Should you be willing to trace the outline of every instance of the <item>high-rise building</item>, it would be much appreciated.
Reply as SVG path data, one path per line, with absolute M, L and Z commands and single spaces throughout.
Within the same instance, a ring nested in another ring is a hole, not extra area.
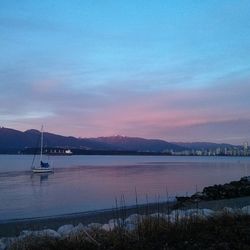
M 221 148 L 219 147 L 217 148 L 216 149 L 216 155 L 222 154 L 221 153 Z
M 248 142 L 244 142 L 243 145 L 244 152 L 245 151 L 249 150 L 248 149 Z

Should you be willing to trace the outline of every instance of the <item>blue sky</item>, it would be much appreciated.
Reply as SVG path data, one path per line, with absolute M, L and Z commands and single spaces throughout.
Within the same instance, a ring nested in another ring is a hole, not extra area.
M 12 1 L 2 0 L 0 11 L 0 46 L 1 50 L 0 65 L 0 125 L 23 130 L 31 128 L 39 128 L 43 122 L 48 131 L 84 137 L 120 134 L 131 136 L 142 136 L 148 138 L 160 138 L 172 141 L 221 141 L 239 143 L 250 139 L 250 13 L 250 1 L 137 1 Z

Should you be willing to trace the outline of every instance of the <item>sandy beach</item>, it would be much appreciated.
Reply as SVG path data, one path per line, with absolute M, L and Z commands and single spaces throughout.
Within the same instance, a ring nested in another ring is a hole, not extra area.
M 120 217 L 125 218 L 130 215 L 135 213 L 142 214 L 148 214 L 157 212 L 161 212 L 171 210 L 176 204 L 176 202 L 164 202 L 166 203 L 155 204 L 157 203 L 146 204 L 121 208 L 117 208 L 103 210 L 99 210 L 86 212 L 69 214 L 54 216 L 46 217 L 32 218 L 13 220 L 0 221 L 0 237 L 10 236 L 14 236 L 18 235 L 23 230 L 38 230 L 48 228 L 52 229 L 56 229 L 60 226 L 66 224 L 76 224 L 81 223 L 84 225 L 91 223 L 105 223 L 111 219 Z
M 225 207 L 237 208 L 241 208 L 245 206 L 250 205 L 250 196 L 246 197 L 242 197 L 238 198 L 228 199 L 209 201 L 202 201 L 197 203 L 193 203 L 187 202 L 182 204 L 175 202 L 168 202 L 157 204 L 157 203 L 134 206 L 115 209 L 100 210 L 80 213 L 68 214 L 49 217 L 44 217 L 28 219 L 14 220 L 0 221 L 0 237 L 17 236 L 23 230 L 39 230 L 48 228 L 57 230 L 56 229 L 62 225 L 67 224 L 73 224 L 75 225 L 79 223 L 86 225 L 90 223 L 105 223 L 111 219 L 120 217 L 125 218 L 130 215 L 135 213 L 140 214 L 149 214 L 157 212 L 167 212 L 177 208 L 183 209 L 196 208 L 207 208 L 215 210 L 221 209 Z

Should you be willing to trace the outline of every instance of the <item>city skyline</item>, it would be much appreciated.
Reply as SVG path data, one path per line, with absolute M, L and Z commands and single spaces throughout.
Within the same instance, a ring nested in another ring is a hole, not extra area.
M 183 1 L 128 1 L 124 2 L 110 1 L 101 2 L 93 1 L 43 1 L 38 3 L 31 1 L 5 1 L 1 2 L 0 17 L 0 43 L 1 47 L 0 70 L 0 125 L 24 131 L 33 128 L 39 129 L 42 123 L 49 132 L 80 137 L 90 137 L 120 135 L 163 139 L 167 141 L 205 141 L 241 144 L 245 141 L 250 142 L 250 60 L 250 32 L 250 1 L 209 1 L 205 2 Z

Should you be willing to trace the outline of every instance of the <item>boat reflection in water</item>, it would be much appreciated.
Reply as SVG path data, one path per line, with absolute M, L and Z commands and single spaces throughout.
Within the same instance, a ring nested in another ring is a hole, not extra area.
M 44 181 L 47 181 L 48 179 L 49 174 L 40 174 L 40 183 Z
M 49 172 L 51 173 L 32 173 L 31 176 L 32 183 L 34 183 L 38 181 L 40 181 L 40 184 L 44 183 L 42 182 L 47 182 L 49 180 L 49 176 L 53 174 L 53 172 Z

